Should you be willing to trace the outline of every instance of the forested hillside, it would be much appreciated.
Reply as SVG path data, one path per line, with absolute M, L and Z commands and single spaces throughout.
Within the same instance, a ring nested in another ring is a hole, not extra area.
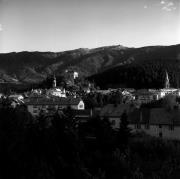
M 139 53 L 135 54 L 134 57 L 135 60 L 131 63 L 127 63 L 107 70 L 101 73 L 93 75 L 88 79 L 95 81 L 99 86 L 104 88 L 111 87 L 122 87 L 145 88 L 160 88 L 164 87 L 165 77 L 165 71 L 167 71 L 169 75 L 171 87 L 179 87 L 180 81 L 180 46 L 175 46 L 173 47 L 164 47 L 155 48 L 153 47 L 140 49 Z
M 177 86 L 179 83 L 179 77 L 180 45 L 168 46 L 157 46 L 137 48 L 129 48 L 118 45 L 119 46 L 110 46 L 93 49 L 79 49 L 62 52 L 25 52 L 0 54 L 0 78 L 1 82 L 30 83 L 38 83 L 44 80 L 49 76 L 53 74 L 59 76 L 64 74 L 66 69 L 70 68 L 76 71 L 78 71 L 81 76 L 88 77 L 93 80 L 99 85 L 103 87 L 117 85 L 135 87 L 141 87 L 145 84 L 145 87 L 160 87 L 163 85 L 164 71 L 167 70 L 170 74 L 172 86 Z

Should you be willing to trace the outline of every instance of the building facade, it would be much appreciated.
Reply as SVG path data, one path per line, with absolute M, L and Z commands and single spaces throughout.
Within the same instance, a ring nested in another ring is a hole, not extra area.
M 144 132 L 152 136 L 170 139 L 175 139 L 180 140 L 180 111 L 179 109 L 175 109 L 169 110 L 162 108 L 153 108 L 151 109 L 142 109 L 135 112 L 129 115 L 128 120 L 129 118 L 129 126 L 132 130 L 134 132 Z
M 53 112 L 59 110 L 61 110 L 67 107 L 71 107 L 72 109 L 79 110 L 84 110 L 85 108 L 84 102 L 79 98 L 36 98 L 34 99 L 29 99 L 25 101 L 25 103 L 27 106 L 28 111 L 34 116 L 39 115 L 40 112 L 48 113 Z

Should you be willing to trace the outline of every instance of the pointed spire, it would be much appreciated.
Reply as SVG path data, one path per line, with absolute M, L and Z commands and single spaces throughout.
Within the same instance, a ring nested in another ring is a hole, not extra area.
M 53 84 L 53 88 L 56 88 L 56 77 L 54 73 Z
M 170 88 L 169 77 L 167 71 L 166 72 L 166 77 L 165 82 L 165 86 L 166 90 L 168 88 Z

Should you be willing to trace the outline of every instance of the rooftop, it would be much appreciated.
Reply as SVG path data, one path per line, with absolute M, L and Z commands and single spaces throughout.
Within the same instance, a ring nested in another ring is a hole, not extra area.
M 120 117 L 125 110 L 128 114 L 129 112 L 134 110 L 134 107 L 131 106 L 131 104 L 119 104 L 117 105 L 113 104 L 109 104 L 105 106 L 105 108 L 104 106 L 100 112 L 100 116 L 104 116 L 115 117 Z
M 137 123 L 145 124 L 156 125 L 169 125 L 173 124 L 176 125 L 180 125 L 180 110 L 178 109 L 166 110 L 168 109 L 162 108 L 154 108 L 150 109 L 144 109 L 133 111 L 133 112 L 129 114 L 128 118 L 130 123 L 134 124 Z
M 29 99 L 25 100 L 25 104 L 28 105 L 78 105 L 80 101 L 83 101 L 79 98 L 74 98 L 70 97 L 66 98 L 47 98 L 43 97 L 45 98 L 27 98 Z

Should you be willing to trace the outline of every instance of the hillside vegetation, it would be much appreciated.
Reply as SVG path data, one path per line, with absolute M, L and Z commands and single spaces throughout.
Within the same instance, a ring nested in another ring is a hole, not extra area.
M 157 46 L 137 48 L 129 48 L 118 45 L 119 46 L 110 46 L 93 49 L 78 49 L 69 51 L 54 53 L 56 52 L 25 52 L 0 54 L 0 82 L 14 82 L 38 83 L 46 79 L 51 74 L 61 75 L 69 68 L 76 70 L 83 76 L 91 78 L 88 79 L 94 80 L 99 85 L 103 87 L 118 85 L 123 85 L 133 87 L 149 86 L 156 87 L 162 86 L 164 75 L 164 71 L 167 70 L 170 74 L 172 84 L 177 86 L 179 82 L 178 78 L 180 55 L 180 45 L 168 46 Z

